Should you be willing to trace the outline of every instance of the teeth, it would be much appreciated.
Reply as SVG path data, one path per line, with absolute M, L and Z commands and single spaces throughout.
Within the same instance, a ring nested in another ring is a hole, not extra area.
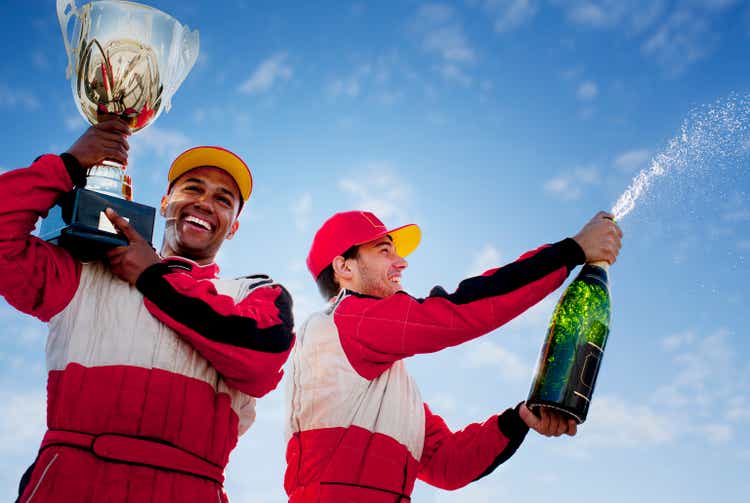
M 209 231 L 211 230 L 211 226 L 209 222 L 193 216 L 186 216 L 185 221 L 194 223 L 195 224 L 204 228 Z

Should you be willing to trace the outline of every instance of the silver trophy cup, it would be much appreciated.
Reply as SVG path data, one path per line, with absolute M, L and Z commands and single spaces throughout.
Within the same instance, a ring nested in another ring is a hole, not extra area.
M 66 76 L 70 81 L 75 102 L 80 112 L 91 124 L 117 117 L 126 121 L 134 133 L 154 122 L 162 111 L 170 109 L 172 97 L 196 61 L 199 51 L 199 35 L 163 12 L 143 4 L 118 0 L 94 0 L 78 8 L 74 0 L 57 0 L 57 11 L 68 60 Z M 130 220 L 131 225 L 149 240 L 153 231 L 154 209 L 132 202 L 132 183 L 123 166 L 113 161 L 105 161 L 88 170 L 86 189 L 76 189 L 74 195 L 61 202 L 59 215 L 52 214 L 43 222 L 41 234 L 43 238 L 68 248 L 81 258 L 98 258 L 105 249 L 123 244 L 124 238 L 116 233 L 103 214 L 104 207 L 111 207 Z M 75 22 L 70 32 L 71 23 L 75 18 Z

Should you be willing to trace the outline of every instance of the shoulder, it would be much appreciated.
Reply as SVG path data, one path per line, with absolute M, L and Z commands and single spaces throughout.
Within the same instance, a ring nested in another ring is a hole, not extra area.
M 277 282 L 268 275 L 264 274 L 255 274 L 236 278 L 230 281 L 237 283 L 239 290 L 239 296 L 242 298 L 254 297 L 255 298 L 267 298 L 272 299 L 275 303 L 288 309 L 291 309 L 292 303 L 292 298 L 290 293 L 282 284 Z
M 254 275 L 241 276 L 232 280 L 243 286 L 247 294 L 258 288 L 272 286 L 276 285 L 281 286 L 281 285 L 275 282 L 269 275 L 263 274 L 252 274 Z
M 347 291 L 345 295 L 333 306 L 333 312 L 338 316 L 349 316 L 372 315 L 380 316 L 399 313 L 408 311 L 414 303 L 421 303 L 425 300 L 416 298 L 404 291 L 400 291 L 385 298 L 381 298 L 355 292 Z

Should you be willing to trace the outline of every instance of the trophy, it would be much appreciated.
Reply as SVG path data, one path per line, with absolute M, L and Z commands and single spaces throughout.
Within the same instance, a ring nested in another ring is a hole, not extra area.
M 70 80 L 74 98 L 79 111 L 92 124 L 115 117 L 125 120 L 134 133 L 153 123 L 162 110 L 170 110 L 172 97 L 196 61 L 199 50 L 199 36 L 197 31 L 191 31 L 170 16 L 154 8 L 133 2 L 117 0 L 94 0 L 78 9 L 74 0 L 57 0 L 57 11 L 68 58 L 66 76 Z M 132 201 L 132 182 L 124 167 L 115 161 L 106 160 L 88 170 L 85 188 L 77 188 L 62 197 L 42 222 L 40 238 L 63 247 L 82 260 L 93 260 L 102 257 L 105 251 L 115 246 L 127 246 L 127 239 L 119 234 L 105 215 L 104 210 L 109 207 L 128 220 L 131 226 L 151 244 L 156 209 Z M 68 28 L 73 17 L 76 21 L 70 39 Z

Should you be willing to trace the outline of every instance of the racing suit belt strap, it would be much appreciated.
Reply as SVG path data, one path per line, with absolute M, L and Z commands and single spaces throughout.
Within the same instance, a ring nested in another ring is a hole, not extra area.
M 97 457 L 107 461 L 145 466 L 157 469 L 182 473 L 208 479 L 223 485 L 224 477 L 224 468 L 184 449 L 175 446 L 162 440 L 114 433 L 101 433 L 96 435 L 75 431 L 51 429 L 47 431 L 42 441 L 41 450 L 54 446 L 66 446 L 89 451 Z

